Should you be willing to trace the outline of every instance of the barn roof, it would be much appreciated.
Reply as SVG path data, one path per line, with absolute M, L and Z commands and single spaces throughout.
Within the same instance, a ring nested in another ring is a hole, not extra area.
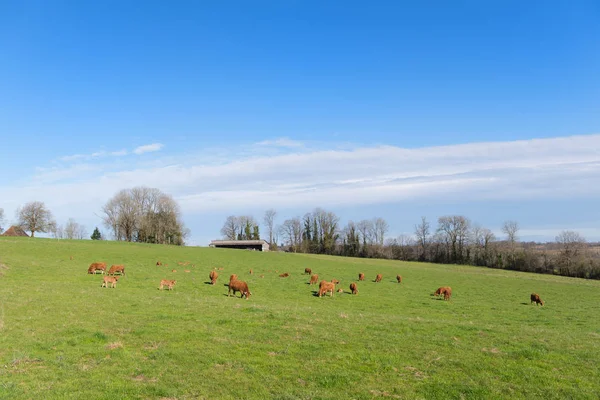
M 259 245 L 268 244 L 268 242 L 267 241 L 260 239 L 262 240 L 212 240 L 210 244 L 211 245 Z
M 29 237 L 29 236 L 21 227 L 17 226 L 11 226 L 9 229 L 4 232 L 1 236 L 24 237 Z

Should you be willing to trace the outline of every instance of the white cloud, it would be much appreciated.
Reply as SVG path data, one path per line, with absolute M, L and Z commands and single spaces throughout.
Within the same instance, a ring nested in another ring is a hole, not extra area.
M 212 161 L 204 155 L 185 155 L 186 165 L 175 163 L 176 154 L 167 159 L 156 158 L 149 166 L 128 162 L 87 165 L 82 164 L 62 169 L 40 171 L 27 185 L 0 188 L 0 192 L 14 194 L 3 203 L 5 210 L 33 199 L 45 201 L 56 212 L 75 217 L 97 213 L 104 202 L 120 189 L 142 185 L 158 188 L 173 195 L 180 203 L 186 215 L 212 212 L 235 212 L 252 208 L 260 210 L 271 207 L 279 209 L 348 206 L 428 200 L 443 202 L 450 200 L 534 199 L 600 197 L 600 135 L 579 136 L 506 142 L 481 143 L 408 149 L 391 146 L 357 147 L 351 150 L 309 150 L 299 153 L 240 157 L 243 149 L 230 149 L 228 162 L 224 161 L 224 153 Z
M 160 150 L 163 148 L 163 144 L 158 143 L 154 143 L 152 144 L 151 144 L 140 146 L 134 149 L 133 152 L 134 153 L 138 155 L 149 152 L 155 152 Z
M 285 137 L 274 139 L 266 140 L 256 143 L 257 146 L 275 147 L 292 148 L 299 148 L 304 146 L 303 142 L 290 139 Z

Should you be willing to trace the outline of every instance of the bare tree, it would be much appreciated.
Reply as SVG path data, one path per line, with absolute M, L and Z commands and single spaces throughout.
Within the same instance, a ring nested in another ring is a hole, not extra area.
M 181 212 L 179 206 L 171 196 L 153 188 L 137 187 L 132 189 L 124 189 L 119 192 L 105 204 L 102 210 L 104 214 L 103 219 L 104 225 L 113 230 L 113 234 L 116 240 L 138 241 L 139 242 L 182 245 L 189 232 L 185 227 L 181 219 Z
M 79 225 L 73 218 L 69 218 L 69 219 L 65 225 L 64 230 L 64 235 L 66 239 L 75 239 L 79 230 Z
M 507 243 L 508 241 L 510 251 L 509 256 L 510 263 L 514 266 L 515 260 L 515 255 L 516 245 L 518 238 L 519 225 L 517 221 L 509 220 L 505 221 L 502 227 L 502 232 L 507 235 Z
M 360 239 L 362 240 L 364 247 L 368 244 L 373 244 L 373 222 L 369 220 L 362 220 L 357 223 L 356 227 L 360 235 Z
M 455 263 L 464 261 L 464 250 L 468 240 L 470 222 L 465 216 L 444 216 L 438 218 L 438 233 L 441 233 L 445 243 L 446 243 L 447 256 L 448 260 Z
M 385 238 L 385 234 L 389 231 L 389 224 L 382 218 L 374 218 L 372 222 L 373 231 L 372 235 L 375 243 L 381 246 L 383 246 Z
M 3 222 L 4 224 L 4 211 L 1 207 L 0 209 L 0 233 L 1 235 L 4 231 Z
M 275 218 L 277 214 L 277 213 L 274 209 L 270 209 L 265 212 L 265 214 L 263 220 L 263 222 L 267 230 L 268 235 L 270 244 L 273 244 L 274 224 Z
M 35 201 L 26 204 L 17 210 L 16 215 L 18 221 L 18 225 L 25 230 L 31 231 L 31 237 L 34 237 L 36 231 L 44 233 L 49 231 L 53 218 L 51 211 L 47 208 L 43 202 Z
M 283 224 L 279 228 L 280 233 L 283 238 L 287 244 L 291 247 L 294 252 L 296 252 L 300 246 L 302 242 L 302 223 L 299 217 L 296 217 L 291 219 L 285 220 Z
M 87 230 L 84 225 L 79 224 L 76 234 L 77 239 L 82 240 L 86 238 L 88 234 Z
M 417 243 L 419 247 L 419 256 L 418 256 L 421 261 L 425 261 L 426 252 L 430 239 L 430 225 L 425 216 L 421 216 L 421 222 L 419 225 L 415 225 L 415 234 Z
M 222 236 L 226 239 L 231 240 L 236 240 L 239 229 L 239 221 L 236 216 L 230 215 L 232 216 L 228 216 L 223 226 L 220 231 Z
M 569 275 L 573 265 L 580 256 L 584 248 L 586 242 L 585 238 L 575 231 L 565 230 L 560 233 L 555 239 L 560 246 L 561 250 L 560 251 L 559 262 L 564 268 L 567 275 Z

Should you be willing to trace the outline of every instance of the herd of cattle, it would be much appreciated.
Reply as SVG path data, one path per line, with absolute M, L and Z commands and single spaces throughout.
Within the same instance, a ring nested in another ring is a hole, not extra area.
M 106 273 L 106 263 L 102 262 L 93 262 L 88 269 L 88 274 L 95 274 L 100 273 L 104 275 L 101 287 L 106 287 L 110 284 L 111 288 L 116 288 L 116 284 L 119 278 L 118 273 L 121 277 L 125 275 L 125 267 L 122 265 L 112 265 L 110 269 Z M 234 297 L 238 291 L 241 298 L 245 297 L 247 301 L 251 295 L 247 282 L 239 280 L 237 274 L 231 274 L 228 285 L 228 297 L 233 292 Z M 319 298 L 328 293 L 333 297 L 335 286 L 341 282 L 333 278 L 331 281 L 321 280 L 317 294 Z M 443 300 L 450 300 L 452 293 L 451 287 L 445 286 L 437 289 L 431 296 L 443 296 Z M 172 280 L 162 279 L 159 288 L 161 290 L 166 286 L 168 290 L 172 290 L 176 284 L 176 280 Z M 305 268 L 305 274 L 310 275 L 309 285 L 317 284 L 319 278 L 318 274 L 312 274 L 311 268 Z M 531 303 L 544 306 L 544 303 L 537 293 L 532 293 L 530 296 Z M 215 285 L 219 275 L 215 267 L 209 274 L 210 284 Z M 357 284 L 353 281 L 350 285 L 350 292 L 354 295 L 358 294 Z M 382 274 L 377 274 L 374 281 L 376 283 L 381 282 L 382 278 Z M 358 278 L 359 281 L 364 281 L 365 277 L 364 273 L 359 273 Z M 396 275 L 397 283 L 402 283 L 402 275 Z M 287 272 L 279 275 L 279 277 L 284 278 L 291 276 Z M 160 266 L 164 265 L 159 260 L 155 265 Z M 188 265 L 189 263 L 178 263 L 181 265 Z M 251 268 L 249 273 L 254 274 Z M 341 293 L 343 289 L 336 290 Z M 188 269 L 184 272 L 190 272 Z

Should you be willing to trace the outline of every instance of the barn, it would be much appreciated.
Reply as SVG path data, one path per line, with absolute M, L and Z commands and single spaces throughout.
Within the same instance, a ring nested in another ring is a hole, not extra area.
M 0 236 L 23 237 L 29 237 L 29 236 L 21 227 L 17 226 L 12 226 L 1 235 Z
M 260 239 L 262 240 L 212 240 L 208 247 L 219 248 L 244 249 L 262 251 L 269 251 L 269 244 L 267 241 Z

